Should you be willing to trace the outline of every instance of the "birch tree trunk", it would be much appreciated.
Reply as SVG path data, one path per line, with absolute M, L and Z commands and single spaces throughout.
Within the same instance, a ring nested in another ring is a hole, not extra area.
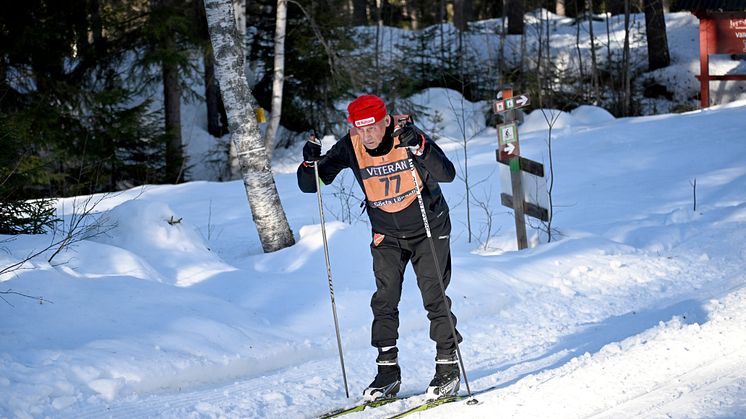
M 271 114 L 270 121 L 266 131 L 264 140 L 268 158 L 271 162 L 275 141 L 275 136 L 279 127 L 282 111 L 282 103 L 284 79 L 284 68 L 285 40 L 287 8 L 287 0 L 277 0 L 275 41 L 274 50 L 274 69 L 272 89 Z
M 235 23 L 239 33 L 240 40 L 241 40 L 240 44 L 244 54 L 246 49 L 245 46 L 247 29 L 246 31 L 246 0 L 232 0 L 233 6 L 233 10 L 235 18 Z
M 266 152 L 250 102 L 251 93 L 244 72 L 244 60 L 242 44 L 235 22 L 232 0 L 205 0 L 205 8 L 210 36 L 216 62 L 216 72 L 228 118 L 231 139 L 236 148 L 246 192 L 253 217 L 264 252 L 276 251 L 294 244 L 294 238 L 280 201 Z
M 203 51 L 205 99 L 207 112 L 207 127 L 208 133 L 215 137 L 221 137 L 228 133 L 227 120 L 215 74 L 215 61 L 211 46 L 206 46 Z M 198 0 L 194 2 L 196 23 L 199 27 L 200 36 L 210 37 L 206 24 L 205 8 L 203 0 Z M 231 176 L 228 169 L 226 172 L 225 180 Z
M 233 13 L 235 19 L 234 23 L 238 31 L 240 41 L 239 43 L 241 50 L 242 59 L 245 61 L 247 55 L 246 34 L 247 36 L 246 19 L 246 0 L 231 0 Z M 229 162 L 227 170 L 229 178 L 233 180 L 238 179 L 242 176 L 242 169 L 237 155 L 238 151 L 234 142 L 230 142 L 229 146 L 228 155 Z M 242 74 L 249 78 L 249 89 L 252 90 L 257 81 L 252 73 L 247 74 L 247 69 L 245 68 Z M 251 97 L 249 106 L 255 108 L 256 104 Z

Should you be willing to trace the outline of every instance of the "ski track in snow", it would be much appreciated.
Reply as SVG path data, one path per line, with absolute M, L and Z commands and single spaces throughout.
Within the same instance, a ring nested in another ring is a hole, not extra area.
M 572 345 L 534 348 L 525 347 L 515 356 L 495 365 L 494 357 L 465 354 L 473 391 L 480 392 L 493 387 L 497 388 L 476 397 L 498 412 L 486 411 L 478 406 L 466 406 L 463 402 L 423 412 L 420 417 L 594 417 L 603 418 L 626 417 L 701 417 L 688 402 L 677 408 L 677 401 L 684 395 L 697 395 L 704 413 L 716 411 L 746 412 L 743 405 L 746 395 L 746 353 L 742 347 L 746 337 L 746 291 L 736 289 L 724 293 L 725 309 L 717 299 L 708 303 L 715 319 L 695 324 L 664 311 L 656 326 L 622 340 L 598 340 L 608 334 L 595 330 L 590 334 L 581 333 L 585 338 L 596 336 L 589 344 L 596 351 L 579 353 Z M 313 417 L 331 409 L 330 398 L 337 408 L 358 401 L 357 388 L 351 386 L 351 400 L 340 399 L 339 392 L 343 393 L 337 360 L 333 357 L 273 372 L 266 376 L 217 387 L 174 394 L 154 395 L 109 403 L 94 404 L 75 411 L 74 417 L 137 417 L 154 416 L 171 418 L 214 417 L 283 417 L 294 418 Z M 347 417 L 385 417 L 415 405 L 420 400 L 415 398 Z M 531 332 L 531 324 L 523 324 L 502 338 L 503 342 L 514 340 L 517 345 L 536 340 L 521 338 L 520 333 Z M 731 321 L 735 315 L 744 327 L 737 331 L 725 329 L 718 322 L 718 317 Z M 605 376 L 624 378 L 613 388 L 595 388 L 594 381 L 609 386 L 610 381 L 598 381 Z M 704 276 L 710 265 L 690 266 L 690 278 Z M 556 330 L 533 331 L 548 336 L 555 334 L 560 337 L 567 332 L 559 321 Z M 646 366 L 662 362 L 671 363 L 664 368 L 668 373 L 660 374 L 660 365 L 648 374 Z M 576 404 L 579 385 L 587 395 L 580 407 Z M 682 347 L 675 345 L 680 341 L 690 344 L 692 335 L 699 344 L 694 347 Z M 723 339 L 723 334 L 740 332 L 742 339 Z M 732 405 L 722 405 L 723 394 L 731 394 Z M 708 395 L 718 395 L 712 405 L 708 405 Z M 688 309 L 692 304 L 677 305 L 675 301 L 671 306 Z M 325 390 L 309 390 L 314 386 L 330 386 Z M 403 394 L 417 391 L 405 385 Z M 365 358 L 365 354 L 356 354 L 350 359 Z M 689 301 L 690 295 L 684 294 L 681 301 Z M 467 393 L 463 381 L 461 394 Z M 678 277 L 685 284 L 687 277 Z
M 713 412 L 722 412 L 722 417 L 742 417 L 746 412 L 746 351 L 742 350 L 746 338 L 746 287 L 724 297 L 726 308 L 715 310 L 714 319 L 704 324 L 682 324 L 675 320 L 618 343 L 609 343 L 600 353 L 583 355 L 555 369 L 543 371 L 520 381 L 515 385 L 477 396 L 487 407 L 447 406 L 421 417 L 513 417 L 594 418 L 713 417 Z M 734 320 L 741 323 L 740 329 L 734 331 L 731 324 Z M 699 400 L 693 408 L 691 399 Z
M 305 400 L 308 392 L 299 392 L 300 400 L 294 400 L 292 396 L 279 390 L 281 388 L 291 389 L 302 388 L 322 381 L 320 377 L 335 376 L 339 367 L 325 360 L 312 362 L 279 371 L 269 375 L 221 386 L 212 387 L 201 390 L 190 390 L 173 394 L 156 394 L 145 397 L 135 397 L 130 400 L 113 403 L 100 403 L 75 411 L 74 417 L 94 418 L 103 417 L 148 417 L 155 416 L 168 418 L 215 417 L 307 417 L 309 400 Z M 319 406 L 315 409 L 321 412 L 328 395 L 319 390 L 316 394 Z M 308 370 L 315 372 L 309 377 Z

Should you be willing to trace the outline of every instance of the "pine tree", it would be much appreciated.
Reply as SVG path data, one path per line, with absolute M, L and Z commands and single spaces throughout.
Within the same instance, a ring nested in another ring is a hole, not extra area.
M 141 9 L 113 1 L 85 0 L 62 2 L 46 0 L 13 3 L 13 8 L 6 9 L 0 18 L 2 43 L 0 77 L 0 119 L 4 143 L 20 145 L 18 164 L 14 169 L 5 168 L 4 186 L 8 186 L 2 198 L 18 200 L 106 191 L 146 182 L 159 182 L 163 155 L 162 129 L 152 125 L 158 113 L 151 113 L 145 100 L 135 100 L 139 85 L 122 77 L 131 56 L 130 49 L 141 37 L 138 29 L 142 23 Z

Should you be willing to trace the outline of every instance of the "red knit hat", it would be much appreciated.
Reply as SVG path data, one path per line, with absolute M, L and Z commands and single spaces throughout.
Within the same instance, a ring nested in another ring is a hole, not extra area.
M 375 124 L 385 118 L 387 112 L 385 104 L 380 98 L 374 95 L 364 95 L 359 97 L 349 104 L 347 109 L 349 114 L 348 119 L 355 127 L 359 128 Z

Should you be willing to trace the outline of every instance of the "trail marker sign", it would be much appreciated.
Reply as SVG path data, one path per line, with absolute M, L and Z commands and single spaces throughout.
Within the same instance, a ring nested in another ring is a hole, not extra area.
M 499 125 L 497 129 L 498 131 L 499 157 L 500 160 L 506 161 L 510 158 L 520 156 L 520 151 L 518 139 L 518 132 L 516 122 L 511 122 L 505 124 Z
M 510 167 L 510 180 L 511 194 L 501 193 L 501 201 L 503 205 L 510 207 L 514 210 L 518 250 L 525 249 L 528 245 L 525 222 L 525 214 L 546 221 L 548 220 L 548 210 L 544 209 L 545 200 L 534 197 L 529 193 L 528 198 L 524 192 L 524 171 L 529 178 L 534 179 L 533 184 L 545 186 L 541 189 L 546 192 L 543 165 L 540 163 L 531 161 L 520 156 L 520 150 L 517 125 L 515 121 L 515 109 L 527 106 L 530 101 L 526 95 L 513 96 L 512 89 L 503 89 L 501 99 L 494 103 L 493 108 L 496 113 L 505 113 L 504 119 L 505 123 L 497 126 L 498 143 L 497 156 L 497 161 Z M 504 185 L 503 190 L 507 189 Z
M 527 106 L 530 102 L 529 98 L 524 95 L 513 97 L 506 97 L 505 99 L 496 101 L 494 104 L 494 110 L 496 113 L 500 113 L 515 109 L 520 108 Z

